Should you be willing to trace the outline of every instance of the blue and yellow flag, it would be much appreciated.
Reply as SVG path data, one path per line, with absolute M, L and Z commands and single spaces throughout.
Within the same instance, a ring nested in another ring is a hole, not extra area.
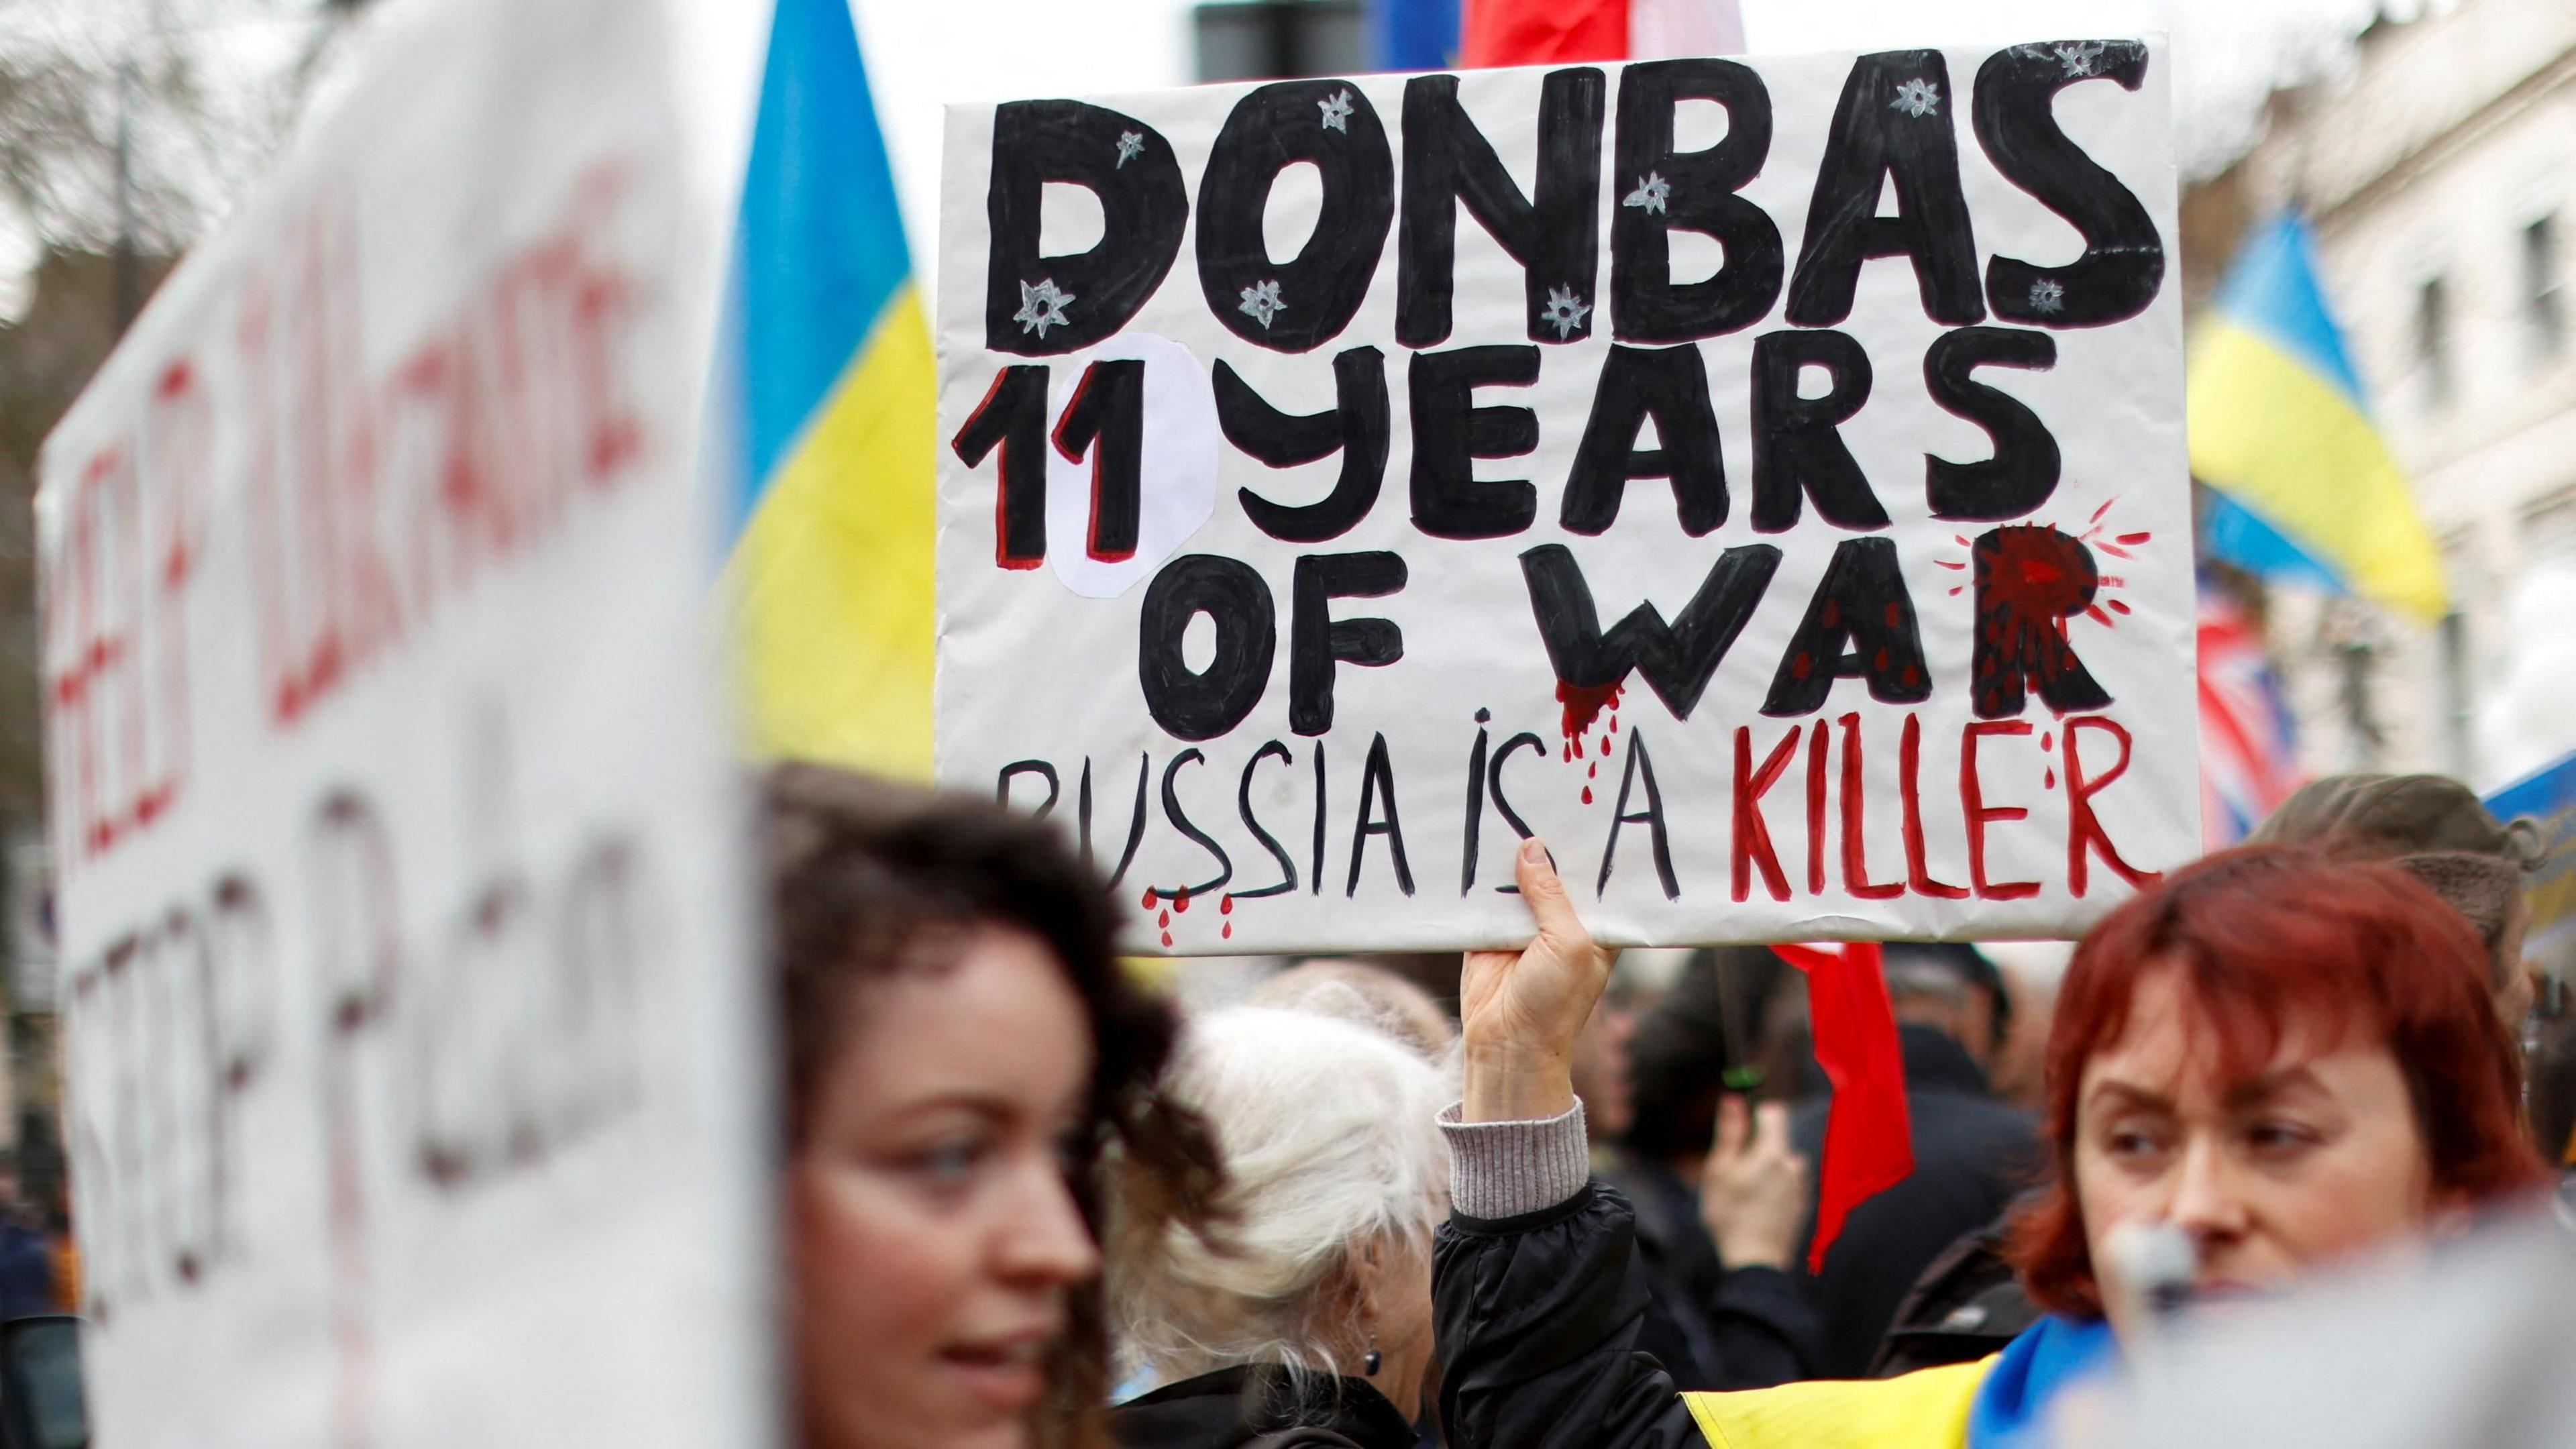
M 846 0 L 778 0 L 736 232 L 717 375 L 724 380 L 719 436 L 732 450 L 715 461 L 736 483 L 727 584 L 738 611 L 737 645 L 751 746 L 758 754 L 824 760 L 900 777 L 926 778 L 930 771 L 933 604 L 934 368 L 923 308 L 914 283 L 891 171 Z
M 2192 339 L 2187 398 L 2190 459 L 2194 475 L 2220 493 L 2204 533 L 2209 552 L 2261 574 L 2301 574 L 2432 621 L 2448 608 L 2439 556 L 2390 449 L 2371 420 L 2365 394 L 2319 285 L 2309 230 L 2296 214 L 2283 214 L 2247 242 Z

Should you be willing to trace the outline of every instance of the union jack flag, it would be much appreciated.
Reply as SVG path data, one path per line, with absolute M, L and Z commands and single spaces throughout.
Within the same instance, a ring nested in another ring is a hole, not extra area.
M 2214 851 L 2241 841 L 2303 782 L 2293 721 L 2265 648 L 2261 630 L 2242 605 L 2205 579 L 2200 586 L 2197 625 L 2198 671 L 2205 847 Z

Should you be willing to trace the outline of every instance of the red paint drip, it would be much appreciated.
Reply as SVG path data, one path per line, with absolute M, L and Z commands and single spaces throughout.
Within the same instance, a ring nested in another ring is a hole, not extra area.
M 2053 730 L 2051 731 L 2043 731 L 2041 738 L 2041 744 L 2044 751 L 2053 749 Z
M 1142 907 L 1147 910 L 1154 910 L 1159 905 L 1159 894 L 1157 890 L 1149 886 L 1144 892 L 1142 898 Z
M 2053 767 L 2045 771 L 2044 787 L 2052 789 L 2056 787 L 2056 775 Z
M 2152 540 L 2152 533 L 2144 531 L 2117 535 L 2116 542 L 2123 545 L 2134 546 L 2143 544 Z
M 2103 517 L 2116 502 L 2116 496 L 2099 506 L 2091 516 L 2089 523 L 2099 523 Z
M 1223 925 L 1221 932 L 1221 939 L 1230 939 L 1232 932 L 1232 926 L 1230 920 Z
M 2113 620 L 2098 605 L 2088 605 L 2084 611 L 2085 615 L 2097 622 L 2107 626 L 2112 624 Z
M 1597 778 L 1598 763 L 1596 762 L 1587 767 L 1587 779 Z
M 1184 913 L 1188 910 L 1191 902 L 1191 894 L 1186 888 L 1175 893 L 1172 902 L 1172 908 L 1175 912 Z
M 1224 915 L 1230 915 L 1234 909 L 1235 899 L 1230 892 L 1221 897 L 1220 906 L 1220 912 Z
M 1161 944 L 1166 947 L 1170 947 L 1175 943 L 1172 934 L 1168 931 L 1164 931 L 1161 935 Z
M 1594 797 L 1592 789 L 1588 785 L 1581 791 L 1582 804 L 1589 805 L 1593 803 Z
M 2131 608 L 2123 602 L 2116 600 L 2106 600 L 2106 605 L 2111 611 L 2125 616 L 2131 614 Z
M 1168 928 L 1171 923 L 1171 913 L 1168 909 L 1158 914 L 1158 927 Z
M 1599 740 L 1599 752 L 1605 759 L 1613 750 L 1613 740 L 1606 734 Z
M 1578 687 L 1560 681 L 1555 693 L 1562 705 L 1561 731 L 1573 746 L 1573 754 L 1582 755 L 1581 738 L 1605 708 L 1615 710 L 1623 688 L 1617 684 L 1598 687 Z

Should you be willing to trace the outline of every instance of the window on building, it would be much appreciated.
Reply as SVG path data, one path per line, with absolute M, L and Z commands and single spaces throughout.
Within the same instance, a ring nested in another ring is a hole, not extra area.
M 2422 281 L 2418 291 L 2414 328 L 2414 348 L 2416 369 L 2423 379 L 2424 395 L 2428 403 L 2439 406 L 2452 398 L 2454 382 L 2449 334 L 2449 304 L 2445 277 L 2435 276 Z
M 2576 560 L 2576 487 L 2566 487 L 2534 499 L 2523 506 L 2518 546 L 2521 567 L 2527 569 L 2542 563 Z
M 2536 219 L 2523 227 L 2521 241 L 2523 312 L 2534 358 L 2543 361 L 2554 360 L 2565 347 L 2565 320 L 2559 272 L 2556 218 L 2554 213 Z

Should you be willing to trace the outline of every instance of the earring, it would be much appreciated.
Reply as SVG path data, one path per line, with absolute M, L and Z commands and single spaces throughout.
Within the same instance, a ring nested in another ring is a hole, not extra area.
M 1363 1359 L 1364 1374 L 1369 1377 L 1375 1377 L 1380 1371 L 1382 1364 L 1382 1355 L 1376 1343 L 1374 1331 L 1372 1331 L 1371 1343 Z

